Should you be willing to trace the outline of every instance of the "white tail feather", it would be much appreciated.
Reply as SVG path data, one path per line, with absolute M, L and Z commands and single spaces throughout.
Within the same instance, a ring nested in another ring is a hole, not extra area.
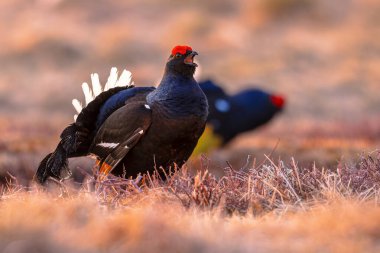
M 104 90 L 108 90 L 114 87 L 115 87 L 117 80 L 118 75 L 117 68 L 113 67 L 114 68 L 111 68 L 110 74 L 109 76 L 106 84 Z
M 86 105 L 90 103 L 93 99 L 94 97 L 90 88 L 88 84 L 87 83 L 83 83 L 82 86 L 82 88 L 85 98 Z
M 98 96 L 102 91 L 102 88 L 100 82 L 99 77 L 97 73 L 93 73 L 92 75 L 91 73 L 92 88 L 94 97 Z
M 120 87 L 129 85 L 131 82 L 132 77 L 132 73 L 130 71 L 124 70 L 123 71 L 118 80 L 116 83 L 115 87 Z
M 85 81 L 82 85 L 82 89 L 85 97 L 85 104 L 86 106 L 92 101 L 103 91 L 106 91 L 110 89 L 115 87 L 119 87 L 133 85 L 132 78 L 132 73 L 127 70 L 123 70 L 123 71 L 118 79 L 118 73 L 117 68 L 113 67 L 110 72 L 107 82 L 103 90 L 102 90 L 102 86 L 99 80 L 98 74 L 96 73 L 91 74 L 92 90 L 90 87 Z M 73 99 L 72 104 L 77 112 L 74 116 L 74 122 L 83 108 L 81 103 L 78 99 Z
M 72 100 L 72 105 L 73 105 L 78 114 L 75 114 L 74 116 L 74 120 L 75 122 L 77 118 L 79 113 L 80 113 L 83 107 L 82 106 L 82 105 L 79 100 L 75 99 Z
M 83 107 L 82 106 L 82 105 L 78 99 L 73 99 L 72 102 L 72 104 L 77 112 L 78 113 L 80 113 Z

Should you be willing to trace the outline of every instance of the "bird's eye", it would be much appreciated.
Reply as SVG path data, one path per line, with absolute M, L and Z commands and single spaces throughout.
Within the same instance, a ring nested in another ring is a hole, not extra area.
M 180 52 L 179 54 L 178 52 L 175 56 L 175 58 L 180 58 L 181 56 Z

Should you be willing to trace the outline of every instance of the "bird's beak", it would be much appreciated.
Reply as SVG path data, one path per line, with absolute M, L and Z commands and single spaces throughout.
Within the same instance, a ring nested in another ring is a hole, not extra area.
M 184 60 L 184 62 L 185 64 L 197 67 L 198 66 L 195 62 L 194 64 L 194 57 L 199 54 L 195 51 L 193 51 L 189 54 L 188 54 Z

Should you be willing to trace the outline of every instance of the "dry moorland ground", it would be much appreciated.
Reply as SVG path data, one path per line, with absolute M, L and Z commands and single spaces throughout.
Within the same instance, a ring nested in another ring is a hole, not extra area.
M 250 154 L 262 159 L 264 153 L 269 153 L 280 139 L 279 144 L 274 155 L 288 161 L 294 155 L 300 163 L 334 166 L 340 158 L 354 159 L 362 152 L 369 152 L 379 147 L 380 131 L 378 88 L 380 77 L 379 18 L 380 4 L 374 0 L 331 1 L 283 0 L 194 1 L 177 4 L 167 0 L 121 1 L 59 0 L 52 1 L 38 0 L 32 1 L 17 0 L 0 2 L 0 34 L 0 39 L 0 173 L 24 171 L 29 180 L 40 159 L 55 146 L 60 132 L 64 126 L 71 123 L 74 111 L 70 103 L 72 98 L 81 96 L 80 83 L 89 80 L 89 73 L 98 72 L 103 83 L 113 65 L 133 72 L 135 84 L 154 85 L 161 76 L 167 55 L 174 44 L 190 44 L 200 53 L 199 58 L 203 78 L 211 77 L 222 84 L 227 91 L 234 92 L 254 84 L 285 95 L 287 99 L 286 111 L 269 125 L 255 132 L 243 135 L 222 151 L 209 155 L 222 170 L 226 160 L 238 165 Z
M 105 181 L 94 184 L 91 180 L 79 191 L 67 185 L 53 182 L 49 192 L 35 186 L 26 191 L 15 184 L 2 191 L 0 205 L 0 246 L 1 252 L 133 252 L 354 252 L 377 252 L 380 248 L 380 208 L 378 203 L 380 195 L 380 153 L 375 152 L 369 156 L 364 157 L 355 165 L 339 165 L 336 172 L 316 168 L 302 169 L 294 163 L 287 167 L 282 161 L 277 164 L 270 160 L 266 163 L 257 165 L 248 164 L 242 169 L 225 168 L 225 177 L 218 180 L 203 170 L 195 176 L 188 175 L 185 167 L 176 171 L 164 181 L 153 175 L 135 180 L 124 180 L 112 177 Z

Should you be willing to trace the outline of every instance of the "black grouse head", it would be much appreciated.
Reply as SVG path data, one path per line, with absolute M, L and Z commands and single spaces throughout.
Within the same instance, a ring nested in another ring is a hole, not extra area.
M 166 67 L 167 71 L 181 74 L 185 76 L 192 77 L 194 73 L 197 66 L 198 66 L 195 62 L 194 64 L 194 59 L 195 55 L 198 55 L 198 53 L 192 50 L 192 48 L 188 46 L 177 46 L 172 49 L 172 50 L 171 54 L 167 62 Z

